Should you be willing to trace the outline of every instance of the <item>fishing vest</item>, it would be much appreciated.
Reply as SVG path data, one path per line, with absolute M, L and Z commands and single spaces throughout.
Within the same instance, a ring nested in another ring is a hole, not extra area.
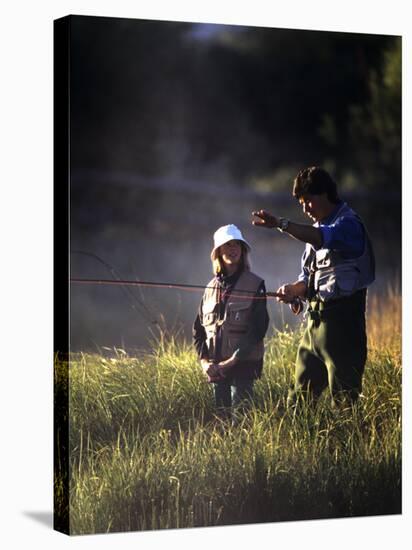
M 353 218 L 361 222 L 364 232 L 364 248 L 362 254 L 356 258 L 345 258 L 339 251 L 323 248 L 316 250 L 310 245 L 306 245 L 304 265 L 309 271 L 308 299 L 315 297 L 324 302 L 335 299 L 352 295 L 357 291 L 370 285 L 375 280 L 375 258 L 370 238 L 362 221 L 356 213 L 344 203 L 330 223 L 335 223 L 341 218 Z M 313 226 L 318 227 L 318 222 Z
M 220 350 L 220 361 L 229 358 L 238 347 L 242 339 L 250 327 L 253 300 L 259 287 L 264 280 L 249 271 L 244 271 L 235 284 L 227 301 L 223 317 L 219 320 L 219 307 L 221 291 L 219 281 L 215 278 L 208 284 L 203 296 L 202 313 L 201 322 L 206 332 L 207 344 L 210 358 L 215 358 L 217 337 L 219 338 Z M 246 360 L 257 360 L 263 358 L 264 350 L 263 341 L 259 341 L 252 349 Z M 246 291 L 251 294 L 238 294 L 240 291 Z

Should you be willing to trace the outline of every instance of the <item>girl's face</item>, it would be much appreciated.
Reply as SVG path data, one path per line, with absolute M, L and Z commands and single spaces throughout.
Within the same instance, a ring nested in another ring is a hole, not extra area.
M 241 259 L 242 255 L 242 248 L 240 242 L 236 240 L 232 240 L 220 246 L 220 254 L 224 264 L 229 267 L 237 267 Z

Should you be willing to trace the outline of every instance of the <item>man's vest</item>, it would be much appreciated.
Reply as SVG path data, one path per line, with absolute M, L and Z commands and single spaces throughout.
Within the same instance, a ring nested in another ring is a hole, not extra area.
M 371 241 L 360 217 L 344 203 L 338 211 L 332 221 L 328 225 L 335 223 L 341 218 L 353 218 L 361 222 L 364 232 L 364 248 L 362 254 L 356 258 L 345 258 L 339 251 L 323 248 L 316 250 L 310 245 L 306 245 L 304 265 L 309 271 L 308 298 L 316 297 L 325 302 L 330 300 L 352 295 L 357 291 L 370 285 L 375 280 L 375 260 Z M 318 227 L 319 223 L 313 224 Z
M 203 296 L 202 315 L 201 321 L 206 333 L 208 350 L 210 358 L 222 360 L 229 358 L 238 347 L 242 339 L 250 328 L 253 300 L 259 287 L 264 280 L 249 271 L 244 271 L 240 276 L 235 284 L 227 301 L 223 318 L 219 320 L 219 307 L 221 291 L 219 281 L 215 278 L 208 284 Z M 259 341 L 245 360 L 258 360 L 263 358 L 264 350 L 263 341 Z M 215 358 L 217 337 L 219 338 L 220 350 L 220 358 Z M 244 295 L 241 291 L 247 291 Z

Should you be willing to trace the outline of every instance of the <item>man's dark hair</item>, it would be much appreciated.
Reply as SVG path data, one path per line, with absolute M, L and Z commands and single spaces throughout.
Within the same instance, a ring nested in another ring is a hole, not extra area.
M 329 201 L 336 204 L 340 201 L 337 191 L 337 187 L 335 182 L 326 170 L 319 167 L 314 166 L 303 169 L 299 172 L 295 178 L 293 188 L 293 196 L 299 200 L 304 194 L 318 195 L 326 193 Z

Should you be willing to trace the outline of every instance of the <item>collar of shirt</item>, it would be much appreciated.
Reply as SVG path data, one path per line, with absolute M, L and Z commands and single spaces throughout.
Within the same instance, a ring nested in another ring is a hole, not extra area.
M 329 216 L 328 216 L 324 218 L 318 222 L 318 225 L 328 225 L 333 221 L 336 216 L 336 215 L 345 203 L 342 201 L 338 201 L 340 202 L 336 204 L 336 206 Z
M 222 274 L 218 275 L 217 278 L 218 281 L 222 290 L 222 294 L 221 297 L 223 302 L 225 302 L 236 283 L 239 278 L 241 274 L 241 270 L 239 270 L 232 274 L 233 275 L 226 276 Z

